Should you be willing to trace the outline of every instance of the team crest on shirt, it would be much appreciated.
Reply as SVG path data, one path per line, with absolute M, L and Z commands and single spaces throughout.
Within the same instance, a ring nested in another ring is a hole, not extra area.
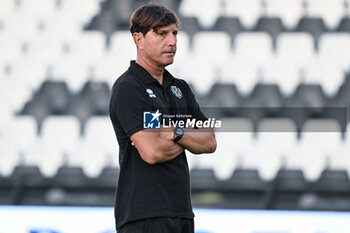
M 182 93 L 180 89 L 181 88 L 179 88 L 175 86 L 171 86 L 171 90 L 174 95 L 178 98 L 181 99 L 182 97 Z
M 149 95 L 150 98 L 155 98 L 156 96 L 153 92 L 152 90 L 147 88 L 146 91 Z

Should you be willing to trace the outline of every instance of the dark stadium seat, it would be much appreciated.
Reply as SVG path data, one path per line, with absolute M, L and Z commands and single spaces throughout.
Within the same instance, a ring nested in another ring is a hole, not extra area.
M 84 101 L 88 102 L 91 109 L 91 112 L 95 115 L 106 115 L 108 114 L 108 110 L 110 93 L 110 88 L 108 84 L 104 82 L 94 82 L 90 81 L 86 83 L 85 84 L 82 90 L 79 94 L 79 98 L 82 102 Z
M 345 17 L 343 18 L 342 18 L 337 28 L 337 31 L 340 32 L 345 32 L 349 33 L 350 31 L 350 17 Z
M 242 114 L 246 117 L 250 118 L 255 124 L 261 119 L 267 117 L 279 117 L 282 113 L 282 108 L 285 104 L 285 100 L 277 84 L 256 84 L 252 92 L 248 97 L 244 99 L 244 106 Z
M 264 209 L 266 206 L 266 194 L 269 187 L 269 183 L 262 180 L 257 170 L 255 169 L 244 169 L 236 168 L 229 179 L 224 181 L 223 185 L 224 185 L 223 191 L 226 202 L 226 208 L 242 209 Z
M 216 117 L 223 116 L 234 116 L 239 110 L 242 104 L 242 98 L 235 85 L 233 84 L 227 84 L 215 83 L 211 88 L 208 94 L 202 99 L 200 104 L 204 112 L 209 111 L 205 108 L 214 108 L 209 110 L 217 111 L 215 112 L 219 115 L 215 115 Z
M 277 174 L 274 180 L 274 185 L 276 186 L 276 190 L 278 191 L 287 192 L 302 192 L 306 190 L 308 186 L 308 184 L 301 169 L 280 169 Z
M 327 29 L 322 18 L 316 17 L 304 17 L 299 20 L 299 21 L 295 31 L 302 32 L 306 32 L 310 33 L 313 37 L 315 41 L 315 46 L 317 43 L 318 39 L 322 33 L 327 32 Z
M 273 182 L 273 186 L 275 194 L 274 195 L 271 206 L 272 209 L 282 209 L 291 210 L 299 208 L 299 203 L 300 198 L 303 194 L 308 192 L 309 184 L 306 180 L 304 176 L 303 171 L 299 169 L 280 169 L 277 174 Z
M 97 188 L 103 188 L 101 189 L 108 188 L 106 189 L 110 188 L 114 190 L 118 182 L 119 172 L 119 168 L 113 167 L 104 167 L 98 177 L 94 178 L 92 182 L 93 182 L 93 186 Z
M 191 184 L 191 188 L 193 192 L 216 191 L 220 190 L 220 182 L 216 177 L 213 169 L 199 168 L 194 168 L 190 170 Z
M 240 18 L 234 17 L 229 17 L 221 16 L 219 17 L 218 17 L 213 28 L 214 31 L 222 31 L 226 32 L 232 37 L 234 37 L 239 33 L 243 31 L 243 28 L 239 19 Z
M 276 37 L 285 30 L 284 26 L 282 22 L 281 18 L 277 17 L 262 17 L 260 18 L 259 18 L 254 29 L 254 31 L 266 32 L 269 33 L 275 42 Z
M 4 176 L 0 175 L 0 205 L 9 205 L 14 204 L 14 185 L 10 177 L 8 176 Z
M 46 103 L 45 100 L 41 99 L 42 100 L 35 100 L 37 101 L 32 100 L 28 100 L 30 101 L 26 103 L 20 112 L 19 115 L 30 115 L 34 117 L 37 122 L 38 128 L 38 132 L 40 132 L 41 128 L 41 126 L 45 118 L 50 115 L 50 111 L 49 108 Z
M 63 166 L 58 169 L 58 170 L 55 176 L 53 177 L 52 182 L 52 187 L 69 188 L 77 188 L 77 189 L 86 187 L 88 183 L 88 178 L 85 174 L 82 168 L 83 167 L 67 166 Z
M 66 83 L 62 81 L 44 81 L 34 98 L 35 100 L 42 99 L 47 102 L 47 105 L 51 115 L 60 115 L 65 114 L 68 107 L 70 103 L 71 98 L 71 94 L 68 89 L 68 87 Z
M 300 131 L 303 124 L 306 119 L 316 117 L 325 117 L 325 109 L 327 102 L 327 98 L 320 84 L 299 84 L 296 89 L 295 93 L 291 97 L 287 99 L 283 113 L 284 117 L 292 118 L 295 122 L 297 127 L 298 132 Z
M 197 17 L 180 17 L 181 23 L 181 30 L 185 32 L 189 35 L 190 41 L 191 46 L 192 44 L 192 40 L 194 35 L 198 32 L 202 30 L 202 28 Z
M 349 194 L 350 192 L 350 181 L 348 172 L 345 170 L 331 170 L 327 169 L 323 171 L 322 171 L 321 175 L 317 181 L 315 183 L 314 187 L 314 191 L 327 194 L 334 193 L 342 193 Z

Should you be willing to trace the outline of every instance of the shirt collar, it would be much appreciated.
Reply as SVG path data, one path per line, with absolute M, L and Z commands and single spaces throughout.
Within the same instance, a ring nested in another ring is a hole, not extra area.
M 145 84 L 151 84 L 155 82 L 159 84 L 158 80 L 154 78 L 153 77 L 147 70 L 138 64 L 137 64 L 135 60 L 131 60 L 133 61 L 130 61 L 130 65 L 129 69 L 132 71 L 134 71 L 137 77 Z M 163 75 L 163 87 L 165 88 L 171 85 L 174 79 L 174 78 L 165 68 Z

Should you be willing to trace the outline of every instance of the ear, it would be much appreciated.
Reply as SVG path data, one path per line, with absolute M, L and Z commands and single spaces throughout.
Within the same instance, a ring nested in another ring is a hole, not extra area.
M 140 32 L 135 32 L 137 33 L 133 33 L 133 38 L 135 43 L 137 47 L 137 48 L 142 49 L 143 49 L 143 41 L 144 37 L 142 33 Z

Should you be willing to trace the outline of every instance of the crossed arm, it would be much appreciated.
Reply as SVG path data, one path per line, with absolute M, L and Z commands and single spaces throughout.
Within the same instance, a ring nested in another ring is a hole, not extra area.
M 142 130 L 135 133 L 131 136 L 132 144 L 136 147 L 144 161 L 150 164 L 154 164 L 162 162 L 168 161 L 175 158 L 180 154 L 186 149 L 195 154 L 208 153 L 213 153 L 216 149 L 216 143 L 214 131 L 211 129 L 206 128 L 196 129 L 190 128 L 186 128 L 185 131 L 184 136 L 176 143 L 173 142 L 175 135 L 174 130 L 166 130 L 162 129 L 159 131 L 150 131 Z

